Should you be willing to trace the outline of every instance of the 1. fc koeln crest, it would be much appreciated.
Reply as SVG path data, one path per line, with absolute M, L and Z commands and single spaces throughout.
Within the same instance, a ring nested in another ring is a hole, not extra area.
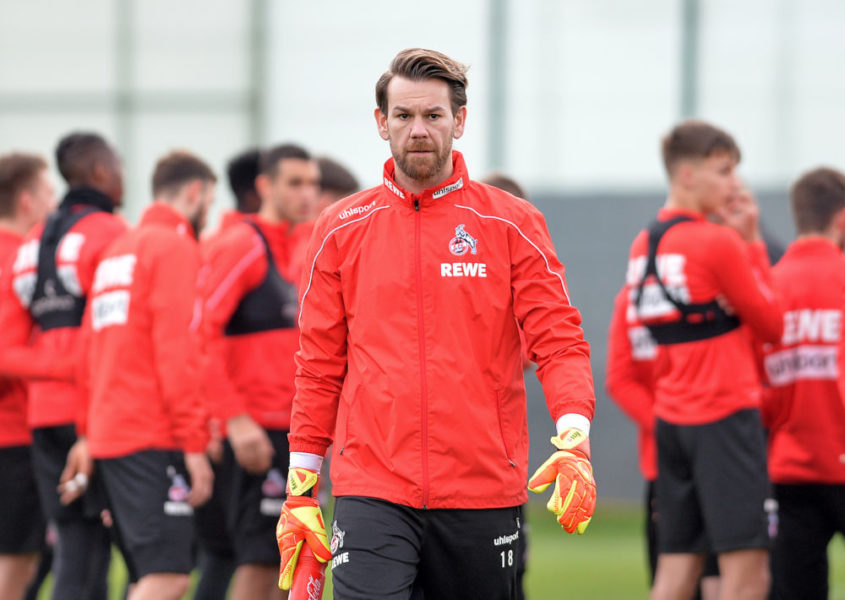
M 460 223 L 455 230 L 455 237 L 452 238 L 449 244 L 449 248 L 451 253 L 456 256 L 461 256 L 469 252 L 474 255 L 477 253 L 477 240 L 468 234 L 464 229 L 465 225 Z

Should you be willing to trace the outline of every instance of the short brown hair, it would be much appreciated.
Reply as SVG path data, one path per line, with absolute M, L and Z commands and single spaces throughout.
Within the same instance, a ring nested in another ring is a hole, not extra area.
M 152 178 L 152 192 L 154 196 L 164 193 L 172 193 L 185 184 L 195 180 L 213 183 L 218 180 L 211 168 L 201 159 L 189 152 L 182 150 L 177 150 L 171 152 L 159 159 L 155 166 Z
M 832 168 L 826 167 L 821 167 L 810 171 L 801 176 L 792 187 L 790 196 L 793 214 L 797 230 L 800 234 L 824 232 L 829 226 L 835 214 L 845 207 L 845 174 Z
M 279 165 L 283 159 L 296 159 L 306 161 L 312 160 L 310 153 L 303 147 L 293 143 L 286 143 L 272 147 L 261 152 L 259 160 L 259 173 L 268 176 L 272 177 L 277 174 Z
M 16 152 L 0 156 L 0 218 L 14 217 L 17 210 L 17 199 L 20 192 L 32 185 L 41 170 L 47 169 L 47 162 L 39 155 Z
M 321 187 L 322 191 L 329 191 L 344 195 L 350 195 L 356 192 L 360 189 L 360 185 L 354 175 L 345 167 L 333 159 L 326 157 L 319 157 L 316 161 L 320 169 Z
M 388 108 L 387 89 L 390 82 L 395 75 L 414 81 L 421 81 L 431 79 L 439 79 L 445 81 L 449 86 L 452 112 L 456 113 L 459 108 L 466 105 L 467 101 L 466 92 L 468 81 L 466 74 L 468 67 L 437 51 L 418 48 L 410 48 L 399 52 L 393 60 L 388 70 L 379 79 L 375 87 L 377 105 L 383 114 L 387 114 Z
M 730 153 L 738 164 L 741 158 L 740 150 L 733 137 L 723 130 L 703 121 L 687 120 L 674 127 L 662 140 L 662 155 L 667 174 L 671 177 L 674 173 L 677 163 L 683 160 L 705 159 L 717 153 Z

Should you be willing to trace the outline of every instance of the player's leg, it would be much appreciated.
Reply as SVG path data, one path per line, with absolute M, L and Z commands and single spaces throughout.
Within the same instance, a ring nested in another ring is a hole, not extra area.
M 742 410 L 716 422 L 695 427 L 697 434 L 697 452 L 695 464 L 695 478 L 708 536 L 712 543 L 712 550 L 719 555 L 720 583 L 720 598 L 762 599 L 767 596 L 770 583 L 768 553 L 770 543 L 767 514 L 765 508 L 770 492 L 767 470 L 765 445 L 758 410 Z
M 107 494 L 113 521 L 119 535 L 121 547 L 137 581 L 130 595 L 131 600 L 145 600 L 154 598 L 179 600 L 187 591 L 192 564 L 193 526 L 193 510 L 187 501 L 189 481 L 181 452 L 149 450 L 118 458 L 101 460 L 97 462 Z
M 70 425 L 33 429 L 32 461 L 40 502 L 46 518 L 52 519 L 55 524 L 57 536 L 52 567 L 53 577 L 53 600 L 80 598 L 95 600 L 105 600 L 108 589 L 107 577 L 110 559 L 108 534 L 98 517 L 98 512 L 94 509 L 93 484 L 83 497 L 66 506 L 61 505 L 57 491 L 60 476 L 65 464 L 68 452 L 76 439 L 74 427 Z
M 824 510 L 824 499 L 820 493 L 820 485 L 775 485 L 775 493 L 778 503 L 778 532 L 774 542 L 771 559 L 772 587 L 771 600 L 784 600 L 792 598 L 799 598 L 811 600 L 828 598 L 828 566 L 827 547 L 836 529 Z
M 424 529 L 419 577 L 418 581 L 426 598 L 436 598 L 440 600 L 456 600 L 468 598 L 484 598 L 488 600 L 514 600 L 517 596 L 517 571 L 520 549 L 519 540 L 522 535 L 522 506 L 508 508 L 475 510 L 428 510 L 423 513 Z
M 272 467 L 265 474 L 257 475 L 248 473 L 235 462 L 230 447 L 226 452 L 226 465 L 224 469 L 231 480 L 231 495 L 226 499 L 229 503 L 227 519 L 229 532 L 234 548 L 237 566 L 232 580 L 231 593 L 232 600 L 279 599 L 287 596 L 278 587 L 279 557 L 278 545 L 274 533 L 284 499 L 289 456 L 286 431 L 268 430 L 268 435 L 275 451 Z
M 226 509 L 225 504 L 228 499 L 229 484 L 222 465 L 212 463 L 214 474 L 213 494 L 207 503 L 195 509 L 194 519 L 198 546 L 198 555 L 197 566 L 200 576 L 194 596 L 194 600 L 225 600 L 232 576 L 236 567 L 234 548 L 226 526 Z
M 424 512 L 376 499 L 356 497 L 338 497 L 336 501 L 333 515 L 331 547 L 333 555 L 331 565 L 335 600 L 409 600 L 418 572 L 422 541 Z
M 655 579 L 650 598 L 654 600 L 692 598 L 696 592 L 704 563 L 704 556 L 710 546 L 705 533 L 701 507 L 699 503 L 693 468 L 695 453 L 695 430 L 690 427 L 671 424 L 658 419 L 656 430 L 658 453 L 658 477 L 655 483 L 656 509 L 660 517 L 657 530 L 658 546 L 658 559 Z
M 649 570 L 649 584 L 653 585 L 656 573 L 658 553 L 657 548 L 657 513 L 656 508 L 655 485 L 655 481 L 647 481 L 646 486 L 644 504 L 645 528 L 646 551 Z
M 0 447 L 0 598 L 21 598 L 35 574 L 45 533 L 45 526 L 39 503 L 32 470 L 30 446 Z

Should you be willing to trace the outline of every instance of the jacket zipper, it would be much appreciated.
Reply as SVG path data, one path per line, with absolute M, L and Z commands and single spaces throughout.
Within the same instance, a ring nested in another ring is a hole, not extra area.
M 422 499 L 423 509 L 427 509 L 429 490 L 427 412 L 427 394 L 425 348 L 425 335 L 423 312 L 421 259 L 421 219 L 419 198 L 414 198 L 415 222 L 415 269 L 417 289 L 417 299 L 421 387 L 421 424 L 422 446 Z

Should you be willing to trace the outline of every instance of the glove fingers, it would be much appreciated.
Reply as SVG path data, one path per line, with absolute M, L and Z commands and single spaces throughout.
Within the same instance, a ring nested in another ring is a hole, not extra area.
M 317 531 L 310 530 L 305 533 L 305 539 L 317 559 L 322 562 L 327 562 L 332 559 L 332 554 L 329 545 L 327 536 L 324 529 Z
M 286 544 L 283 546 L 280 540 L 280 553 L 281 557 L 279 579 L 279 587 L 284 590 L 289 590 L 292 584 L 293 576 L 303 544 L 304 540 L 300 539 L 299 541 L 291 544 Z
M 533 492 L 540 493 L 544 491 L 553 483 L 554 483 L 559 472 L 559 464 L 563 454 L 569 455 L 568 453 L 556 452 L 549 458 L 537 469 L 529 480 L 528 489 Z

